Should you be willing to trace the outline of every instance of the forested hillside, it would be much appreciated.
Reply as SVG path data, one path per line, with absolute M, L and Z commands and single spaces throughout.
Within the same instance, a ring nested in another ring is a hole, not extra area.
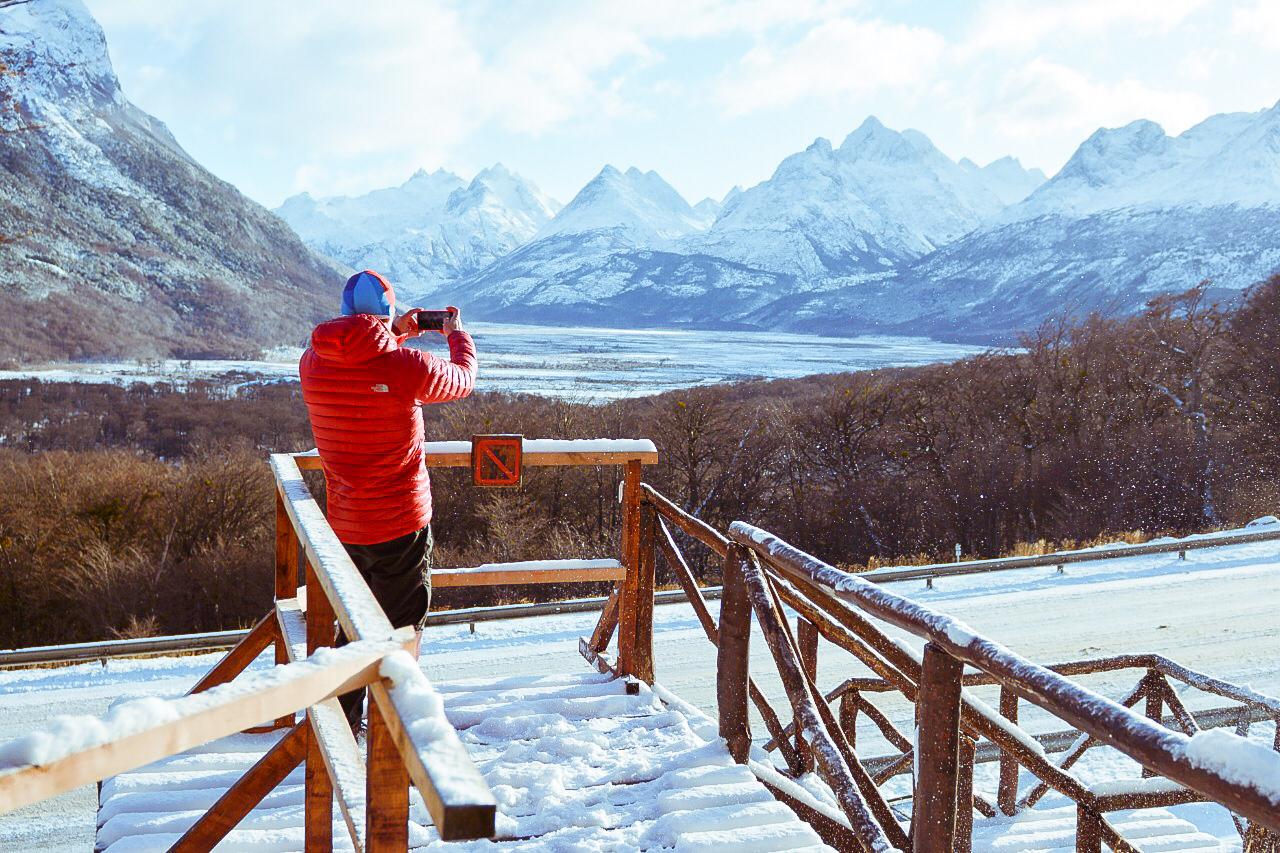
M 1280 276 L 1254 288 L 1242 308 L 1228 314 L 1204 300 L 1204 287 L 1153 303 L 1145 315 L 1125 320 L 1093 318 L 1073 326 L 1046 326 L 1023 340 L 1024 353 L 994 353 L 948 365 L 702 388 L 598 405 L 481 392 L 463 403 L 426 408 L 428 437 L 453 440 L 484 432 L 519 432 L 531 437 L 650 437 L 663 458 L 645 479 L 717 527 L 739 518 L 752 520 L 828 560 L 847 564 L 949 554 L 957 541 L 968 555 L 995 555 L 1022 542 L 1084 540 L 1112 531 L 1189 531 L 1240 523 L 1280 509 L 1280 370 Z M 172 633 L 243 625 L 259 616 L 271 594 L 273 501 L 265 453 L 313 446 L 297 385 L 196 385 L 181 393 L 162 387 L 71 386 L 12 381 L 0 385 L 0 646 L 83 640 L 119 634 Z M 435 472 L 437 566 L 456 566 L 494 560 L 613 554 L 617 511 L 614 470 L 533 470 L 519 492 L 477 492 L 461 471 Z M 528 591 L 473 589 L 438 594 L 441 604 L 480 604 Z M 539 594 L 587 594 L 580 588 Z

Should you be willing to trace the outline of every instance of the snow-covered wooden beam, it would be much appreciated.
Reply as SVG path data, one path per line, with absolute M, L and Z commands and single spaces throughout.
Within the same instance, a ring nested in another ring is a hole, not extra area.
M 146 698 L 123 703 L 102 717 L 83 715 L 57 717 L 26 735 L 0 745 L 0 814 L 98 780 L 116 775 L 296 711 L 377 680 L 382 659 L 400 646 L 392 641 L 365 641 L 326 651 L 307 660 L 250 673 L 200 693 L 169 700 Z
M 613 559 L 583 560 L 543 560 L 488 564 L 467 568 L 433 569 L 431 573 L 432 586 L 438 588 L 497 585 L 619 581 L 625 577 L 625 569 L 619 561 Z
M 523 465 L 529 467 L 621 465 L 634 460 L 643 464 L 656 464 L 658 460 L 657 448 L 652 441 L 643 439 L 527 439 L 523 441 L 522 451 Z M 427 467 L 471 467 L 471 441 L 439 441 L 424 443 L 425 459 Z M 319 470 L 321 465 L 317 450 L 292 455 L 299 467 L 308 470 Z

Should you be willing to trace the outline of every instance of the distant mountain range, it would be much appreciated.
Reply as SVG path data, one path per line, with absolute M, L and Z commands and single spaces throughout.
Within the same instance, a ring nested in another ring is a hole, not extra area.
M 991 343 L 1006 342 L 1049 317 L 1086 311 L 1135 312 L 1158 293 L 1181 290 L 1209 277 L 1226 297 L 1280 269 L 1280 105 L 1258 112 L 1214 116 L 1174 138 L 1147 120 L 1094 133 L 1053 179 L 1006 156 L 985 166 L 945 156 L 918 130 L 894 131 L 869 117 L 837 147 L 823 138 L 783 160 L 768 181 L 691 205 L 656 172 L 606 166 L 564 206 L 498 163 L 467 180 L 447 171 L 417 172 L 401 185 L 352 198 L 293 196 L 272 215 L 194 163 L 159 121 L 132 106 L 120 91 L 101 30 L 79 0 L 33 0 L 0 7 L 0 304 L 9 321 L 0 328 L 0 360 L 149 355 L 247 355 L 273 343 L 300 344 L 313 322 L 330 314 L 343 275 L 355 268 L 377 268 L 395 281 L 404 301 L 461 305 L 472 318 L 528 322 L 786 329 L 841 334 L 884 332 Z
M 26 362 L 69 357 L 255 355 L 264 347 L 301 344 L 315 322 L 330 314 L 342 272 L 332 262 L 310 251 L 282 221 L 194 163 L 161 122 L 133 106 L 123 95 L 109 60 L 104 34 L 79 0 L 35 0 L 0 7 L 0 232 L 0 359 Z
M 823 138 L 784 160 L 766 182 L 692 207 L 656 173 L 607 166 L 553 217 L 554 203 L 514 208 L 530 222 L 539 212 L 545 219 L 522 237 L 508 231 L 485 264 L 404 279 L 429 297 L 465 304 L 471 316 L 500 320 L 642 326 L 657 323 L 782 328 L 838 334 L 873 332 L 916 333 L 957 340 L 1004 342 L 1049 317 L 1093 311 L 1133 313 L 1158 293 L 1183 290 L 1208 277 L 1226 298 L 1280 268 L 1280 110 L 1279 106 L 1259 112 L 1215 116 L 1174 138 L 1148 120 L 1093 134 L 1052 180 L 1006 156 L 981 168 L 970 160 L 951 161 L 917 130 L 893 131 L 870 117 L 836 148 Z M 292 201 L 279 211 L 317 248 L 358 267 L 361 259 L 383 259 L 392 271 L 399 255 L 333 253 L 295 218 Z M 348 235 L 362 235 L 360 219 L 349 219 Z M 326 200 L 335 211 L 356 200 Z

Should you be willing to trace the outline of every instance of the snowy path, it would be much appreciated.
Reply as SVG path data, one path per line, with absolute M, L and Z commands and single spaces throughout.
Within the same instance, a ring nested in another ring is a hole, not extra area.
M 1046 662 L 1126 652 L 1157 651 L 1183 664 L 1272 695 L 1280 695 L 1280 633 L 1274 616 L 1280 609 L 1280 544 L 1268 543 L 1189 552 L 1186 562 L 1170 555 L 1070 566 L 1064 576 L 1049 567 L 936 581 L 933 591 L 919 581 L 892 585 L 898 591 L 953 615 L 1026 656 Z M 67 711 L 100 713 L 116 695 L 180 694 L 216 660 L 216 655 L 190 658 L 111 662 L 106 668 L 93 664 L 54 670 L 0 672 L 0 740 L 22 734 L 34 723 Z M 544 675 L 582 675 L 586 666 L 577 653 L 577 639 L 592 630 L 594 614 L 566 614 L 477 625 L 475 636 L 464 626 L 442 626 L 428 631 L 424 669 L 434 682 L 460 678 L 494 679 L 520 672 Z M 681 697 L 714 714 L 715 655 L 687 604 L 656 608 L 655 643 L 658 681 Z M 93 791 L 87 788 L 15 814 L 0 816 L 0 849 L 47 850 L 87 849 L 93 837 Z M 754 637 L 751 669 L 776 707 L 783 707 L 783 694 L 762 638 Z M 860 670 L 846 654 L 823 643 L 818 681 L 826 689 Z M 1139 673 L 1123 672 L 1084 680 L 1090 686 L 1114 698 L 1133 685 Z M 1024 713 L 1029 728 L 1060 726 Z M 891 715 L 902 724 L 910 717 L 903 707 Z M 875 740 L 859 737 L 873 753 Z
M 645 687 L 635 696 L 626 695 L 623 682 L 593 673 L 570 676 L 527 676 L 439 683 L 446 711 L 498 799 L 497 835 L 504 851 L 562 850 L 591 851 L 649 850 L 830 853 L 811 828 L 775 800 L 746 767 L 735 764 L 718 738 L 708 741 L 682 712 L 667 708 Z M 165 851 L 278 736 L 239 736 L 109 779 L 103 784 L 98 847 L 110 853 Z M 217 848 L 259 852 L 303 849 L 302 771 L 298 769 Z M 490 841 L 441 845 L 416 790 L 411 800 L 410 845 L 413 849 L 492 850 L 499 846 Z M 339 817 L 335 821 L 335 845 L 345 850 L 350 845 Z

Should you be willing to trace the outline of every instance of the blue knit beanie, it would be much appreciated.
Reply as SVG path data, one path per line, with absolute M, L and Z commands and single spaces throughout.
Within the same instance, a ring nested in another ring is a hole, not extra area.
M 392 286 L 379 274 L 370 270 L 365 270 L 350 277 L 344 287 L 341 312 L 343 316 L 359 314 L 368 314 L 380 316 L 393 316 L 395 297 Z

